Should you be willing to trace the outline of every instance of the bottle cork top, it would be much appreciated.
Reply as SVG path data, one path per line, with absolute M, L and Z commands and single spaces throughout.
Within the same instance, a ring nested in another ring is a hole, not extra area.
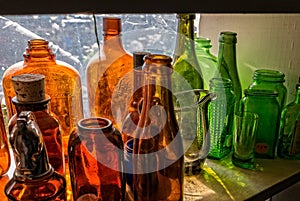
M 121 20 L 120 18 L 116 17 L 104 17 L 103 20 L 103 31 L 110 34 L 118 34 L 122 31 Z
M 21 74 L 19 75 L 13 76 L 11 80 L 16 94 L 16 100 L 19 102 L 26 102 L 30 103 L 43 101 L 46 99 L 45 90 L 45 76 L 41 74 Z

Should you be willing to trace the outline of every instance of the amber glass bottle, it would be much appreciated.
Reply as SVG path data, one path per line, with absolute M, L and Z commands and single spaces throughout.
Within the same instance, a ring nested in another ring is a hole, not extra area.
M 144 75 L 143 102 L 139 123 L 134 135 L 133 156 L 132 154 L 133 166 L 133 193 L 135 201 L 146 201 L 163 200 L 174 201 L 183 200 L 183 173 L 184 169 L 183 156 L 183 145 L 177 122 L 175 115 L 172 97 L 173 97 L 171 76 L 173 71 L 171 63 L 172 59 L 164 55 L 155 55 L 151 54 L 144 57 L 145 62 L 143 66 Z
M 133 134 L 135 130 L 139 120 L 140 113 L 139 109 L 141 99 L 142 101 L 143 93 L 142 95 L 143 75 L 142 66 L 144 62 L 143 58 L 146 55 L 151 53 L 145 52 L 134 52 L 133 55 L 134 64 L 133 77 L 133 93 L 130 99 L 129 107 L 128 108 L 128 112 L 122 124 L 122 137 L 124 144 L 125 146 L 125 144 L 128 140 L 133 138 Z
M 64 62 L 55 59 L 55 57 L 48 45 L 48 41 L 41 39 L 33 39 L 28 41 L 28 46 L 24 55 L 24 61 L 21 61 L 9 67 L 4 73 L 2 82 L 3 86 L 4 94 L 8 112 L 10 119 L 16 112 L 11 99 L 16 96 L 11 80 L 12 76 L 20 74 L 41 74 L 45 75 L 45 79 L 46 93 L 51 97 L 50 108 L 50 112 L 53 113 L 60 123 L 65 153 L 67 153 L 67 145 L 69 136 L 71 132 L 76 126 L 77 121 L 83 117 L 83 115 L 81 81 L 79 73 L 75 68 Z
M 130 87 L 133 79 L 122 79 L 122 83 L 118 83 L 125 75 L 133 70 L 133 57 L 123 47 L 121 35 L 121 19 L 114 17 L 103 17 L 103 34 L 104 38 L 103 45 L 100 52 L 93 56 L 87 65 L 86 74 L 90 114 L 92 116 L 104 117 L 110 119 L 120 131 L 122 122 L 127 111 L 127 107 L 129 100 L 125 98 L 130 96 Z
M 56 172 L 52 167 L 48 161 L 47 152 L 43 138 L 35 117 L 31 111 L 22 111 L 20 114 L 16 124 L 13 129 L 10 136 L 10 142 L 15 156 L 16 168 L 13 176 L 5 186 L 5 193 L 10 201 L 22 201 L 26 200 L 47 201 L 66 201 L 66 181 L 63 176 Z
M 60 126 L 57 119 L 49 114 L 48 106 L 50 102 L 50 97 L 45 94 L 45 76 L 41 74 L 21 74 L 12 77 L 12 81 L 16 94 L 12 101 L 15 106 L 17 113 L 9 120 L 8 129 L 10 134 L 13 128 L 17 122 L 18 117 L 22 111 L 32 111 L 36 118 L 37 123 L 40 129 L 44 139 L 50 163 L 54 169 L 56 171 L 62 175 L 65 175 L 65 167 L 61 133 L 60 130 Z
M 9 150 L 9 148 L 7 138 L 6 129 L 3 116 L 2 110 L 0 107 L 0 177 L 6 173 L 9 169 L 11 161 Z
M 69 144 L 69 159 L 70 175 L 72 183 L 73 195 L 75 201 L 96 200 L 119 201 L 124 199 L 125 180 L 123 178 L 123 171 L 122 167 L 123 161 L 123 145 L 121 135 L 118 130 L 114 128 L 111 121 L 105 118 L 98 117 L 81 119 L 78 123 L 78 131 L 71 134 Z

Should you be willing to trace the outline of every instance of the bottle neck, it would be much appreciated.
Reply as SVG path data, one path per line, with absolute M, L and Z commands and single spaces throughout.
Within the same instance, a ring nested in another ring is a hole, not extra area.
M 51 61 L 55 61 L 55 56 L 51 49 L 50 47 L 49 49 L 48 43 L 47 41 L 40 39 L 36 39 L 28 42 L 28 46 L 26 49 L 25 53 L 23 54 L 24 60 L 25 62 L 34 61 L 43 62 L 43 61 L 47 62 Z
M 181 16 L 179 14 L 178 21 L 178 25 L 177 30 L 176 41 L 175 50 L 174 61 L 176 61 L 178 57 L 179 57 L 186 52 L 190 55 L 191 54 L 195 54 L 194 34 L 194 19 L 192 18 L 179 17 Z
M 236 47 L 235 43 L 230 42 L 224 43 L 226 42 L 220 42 L 219 44 L 218 63 L 218 68 L 222 76 L 222 77 L 229 78 L 230 78 L 230 73 L 232 73 L 236 74 L 236 70 L 237 66 L 236 61 Z
M 39 102 L 33 103 L 21 103 L 15 100 L 17 99 L 13 98 L 12 101 L 16 108 L 17 114 L 19 114 L 23 111 L 34 111 L 32 112 L 39 111 L 46 111 L 44 112 L 49 113 L 48 106 L 48 102 L 49 104 L 50 99 Z
M 106 33 L 102 36 L 104 36 L 103 47 L 104 52 L 106 52 L 106 53 L 112 50 L 117 51 L 125 52 L 125 50 L 122 43 L 122 39 L 121 34 L 110 34 Z

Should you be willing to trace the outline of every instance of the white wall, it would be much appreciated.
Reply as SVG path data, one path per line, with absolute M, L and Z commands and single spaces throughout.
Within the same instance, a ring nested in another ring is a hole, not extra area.
M 271 68 L 279 70 L 285 73 L 286 77 L 285 85 L 288 87 L 288 103 L 294 99 L 295 89 L 295 85 L 298 81 L 298 77 L 300 76 L 300 14 L 200 14 L 200 21 L 198 31 L 198 35 L 210 38 L 213 46 L 211 52 L 217 55 L 218 53 L 218 42 L 219 32 L 227 30 L 237 32 L 238 41 L 237 46 L 237 61 L 240 78 L 243 89 L 247 87 L 252 81 L 252 75 L 255 69 L 264 68 Z

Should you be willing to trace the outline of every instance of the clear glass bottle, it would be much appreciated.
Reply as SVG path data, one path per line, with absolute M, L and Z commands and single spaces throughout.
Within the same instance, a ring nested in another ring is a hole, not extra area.
M 248 89 L 259 89 L 270 90 L 274 90 L 278 92 L 278 99 L 277 97 L 281 110 L 285 105 L 287 94 L 287 89 L 284 84 L 285 80 L 285 74 L 279 71 L 270 69 L 259 69 L 255 71 L 253 75 L 253 82 L 249 85 Z
M 50 106 L 50 97 L 45 94 L 45 76 L 41 74 L 20 74 L 12 77 L 12 81 L 13 85 L 16 95 L 12 100 L 17 112 L 9 121 L 8 126 L 9 133 L 11 133 L 13 129 L 17 122 L 19 116 L 22 111 L 32 111 L 36 118 L 36 121 L 42 134 L 46 146 L 50 164 L 54 169 L 56 171 L 62 175 L 65 175 L 65 164 L 60 127 L 58 120 L 49 114 L 48 104 Z
M 194 39 L 195 43 L 195 46 L 196 56 L 199 64 L 201 68 L 202 74 L 203 72 L 204 89 L 208 90 L 209 88 L 209 82 L 215 75 L 217 71 L 217 57 L 210 52 L 210 48 L 212 47 L 210 39 L 202 37 L 196 37 L 196 35 Z
M 2 109 L 0 109 L 0 177 L 7 173 L 10 167 L 11 161 L 9 149 L 8 139 L 7 138 L 6 127 L 4 121 L 3 112 L 2 114 Z
M 98 116 L 107 118 L 111 120 L 117 129 L 121 130 L 121 122 L 123 121 L 127 111 L 128 102 L 127 97 L 130 97 L 130 86 L 133 81 L 129 79 L 123 79 L 123 83 L 118 83 L 126 74 L 132 72 L 133 68 L 133 56 L 123 48 L 121 31 L 122 33 L 121 19 L 116 17 L 103 17 L 103 44 L 100 52 L 93 56 L 87 65 L 86 76 L 88 92 L 88 96 L 90 112 L 90 116 Z
M 219 40 L 218 60 L 217 64 L 218 68 L 218 70 L 215 75 L 215 77 L 220 77 L 224 78 L 229 79 L 232 81 L 232 87 L 236 98 L 235 101 L 235 112 L 237 112 L 239 105 L 239 101 L 241 100 L 242 96 L 242 90 L 240 81 L 237 67 L 236 54 L 237 33 L 229 31 L 224 31 L 220 33 Z
M 180 13 L 176 15 L 178 20 L 176 41 L 175 50 L 173 58 L 173 66 L 174 72 L 172 75 L 172 87 L 174 92 L 178 92 L 187 90 L 192 89 L 203 89 L 203 78 L 201 69 L 197 59 L 195 50 L 194 33 L 194 24 L 195 14 Z
M 281 116 L 279 132 L 279 136 L 277 152 L 279 157 L 287 159 L 295 160 L 299 160 L 300 158 L 300 142 L 299 144 L 300 136 L 300 78 L 299 76 L 299 80 L 296 86 L 296 92 L 294 101 L 291 102 L 284 107 L 281 113 Z
M 143 58 L 145 57 L 143 56 L 150 54 L 149 52 L 134 52 L 133 55 L 134 64 L 133 77 L 133 93 L 130 99 L 130 103 L 128 108 L 128 112 L 122 124 L 122 130 L 121 128 L 122 137 L 124 144 L 125 145 L 128 140 L 133 138 L 133 134 L 135 130 L 139 120 L 140 112 L 140 108 L 138 108 L 140 104 L 140 102 L 143 96 L 142 91 L 143 79 L 143 75 L 142 66 L 144 62 Z
M 64 153 L 67 154 L 67 147 L 69 136 L 73 129 L 76 128 L 76 124 L 79 119 L 83 118 L 82 95 L 81 81 L 79 73 L 74 67 L 62 61 L 56 60 L 47 40 L 41 39 L 33 39 L 28 41 L 28 45 L 24 54 L 23 53 L 24 60 L 10 66 L 4 73 L 2 82 L 3 84 L 3 89 L 9 118 L 11 118 L 16 112 L 13 106 L 12 100 L 16 95 L 11 80 L 12 76 L 20 74 L 41 74 L 45 76 L 45 81 L 46 93 L 51 97 L 50 108 L 50 113 L 54 114 L 55 118 L 57 118 L 60 124 L 63 139 Z
M 235 95 L 232 88 L 232 83 L 230 79 L 222 78 L 212 78 L 210 81 L 210 91 L 216 95 L 216 99 L 212 100 L 209 105 L 208 110 L 209 121 L 210 141 L 210 151 L 207 158 L 216 159 L 221 159 L 227 155 L 231 152 L 233 135 L 233 129 L 234 129 L 233 125 L 234 113 L 235 99 Z
M 55 201 L 66 201 L 66 182 L 65 178 L 53 169 L 48 160 L 47 152 L 43 138 L 35 117 L 31 111 L 22 111 L 20 114 L 10 136 L 10 142 L 15 156 L 16 168 L 13 176 L 5 186 L 5 193 L 10 201 L 35 200 L 44 201 L 48 200 Z
M 183 181 L 184 165 L 183 156 L 184 154 L 182 141 L 175 114 L 172 97 L 172 84 L 171 77 L 173 72 L 171 63 L 173 59 L 165 55 L 155 54 L 145 56 L 144 60 L 145 62 L 143 67 L 144 75 L 143 104 L 139 122 L 134 137 L 133 153 L 132 157 L 133 163 L 133 182 L 134 200 L 139 201 L 167 200 L 172 201 L 183 200 Z
M 258 158 L 275 159 L 275 151 L 278 138 L 278 134 L 280 119 L 280 108 L 279 104 L 277 100 L 278 92 L 271 90 L 247 89 L 243 91 L 245 96 L 240 102 L 240 107 L 239 111 L 244 112 L 252 112 L 257 114 L 259 119 L 257 131 L 256 135 L 255 150 L 255 157 Z
M 84 118 L 78 122 L 78 131 L 71 133 L 69 144 L 69 160 L 70 174 L 73 192 L 73 197 L 75 201 L 94 200 L 109 200 L 118 201 L 124 199 L 124 195 L 125 181 L 123 177 L 123 144 L 121 136 L 118 130 L 113 127 L 112 123 L 109 119 L 98 117 Z

